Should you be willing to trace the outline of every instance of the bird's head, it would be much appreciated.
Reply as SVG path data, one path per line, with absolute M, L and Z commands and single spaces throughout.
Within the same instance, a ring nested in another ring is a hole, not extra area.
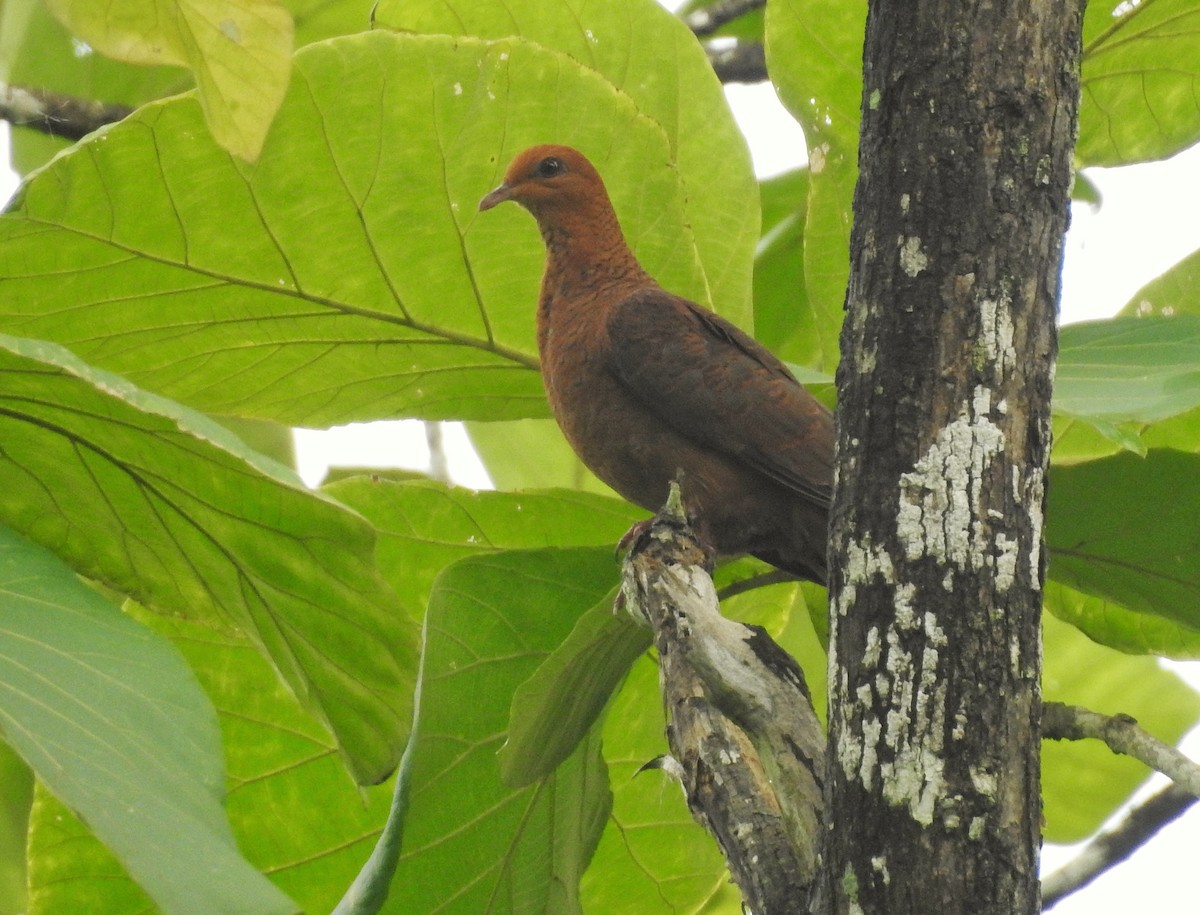
M 527 149 L 516 156 L 507 169 L 503 183 L 484 197 L 478 206 L 482 212 L 508 200 L 515 201 L 537 216 L 552 209 L 563 208 L 577 212 L 597 203 L 608 205 L 608 197 L 600 176 L 583 154 L 570 147 L 558 145 L 540 145 Z

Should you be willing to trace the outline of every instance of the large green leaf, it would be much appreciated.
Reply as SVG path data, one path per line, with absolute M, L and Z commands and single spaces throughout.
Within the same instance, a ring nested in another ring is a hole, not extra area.
M 859 0 L 769 0 L 766 17 L 766 49 L 769 74 L 784 104 L 804 129 L 809 155 L 809 196 L 804 229 L 804 276 L 806 296 L 797 298 L 795 342 L 788 355 L 811 366 L 831 373 L 838 361 L 837 341 L 849 268 L 849 246 L 853 192 L 857 175 L 857 149 L 862 91 L 862 48 L 867 5 Z
M 1043 674 L 1044 699 L 1080 705 L 1105 714 L 1129 714 L 1155 737 L 1174 744 L 1200 718 L 1200 697 L 1174 674 L 1161 668 L 1155 658 L 1126 656 L 1096 644 L 1052 616 L 1044 619 L 1045 659 Z M 1076 842 L 1095 831 L 1151 773 L 1145 765 L 1129 757 L 1116 755 L 1098 740 L 1067 742 L 1044 741 L 1042 747 L 1042 781 L 1046 839 L 1055 842 Z
M 112 0 L 102 5 L 86 0 L 46 0 L 48 6 L 75 33 L 104 54 L 134 63 L 156 65 L 168 64 L 185 65 L 194 72 L 207 122 L 221 147 L 252 161 L 259 153 L 269 125 L 282 99 L 290 73 L 293 32 L 291 16 L 276 0 Z
M 740 325 L 750 320 L 751 257 L 759 232 L 759 215 L 747 144 L 735 123 L 703 49 L 685 26 L 653 0 L 610 0 L 602 4 L 582 0 L 379 0 L 374 9 L 375 24 L 422 33 L 465 35 L 494 39 L 515 35 L 563 53 L 631 100 L 639 112 L 659 126 L 666 138 L 683 187 L 684 224 L 689 232 L 678 237 L 683 244 L 693 244 L 704 269 L 704 284 L 664 270 L 642 258 L 644 265 L 666 288 L 712 306 Z M 639 223 L 661 220 L 660 203 L 646 187 L 663 158 L 642 156 L 626 174 L 607 165 L 600 168 L 635 251 L 641 256 Z M 625 146 L 633 139 L 617 133 L 605 142 L 582 148 L 590 156 L 612 157 L 611 144 Z M 561 125 L 546 124 L 536 142 L 573 142 Z M 525 276 L 523 302 L 532 311 L 540 269 Z M 579 104 L 565 96 L 562 84 L 544 88 L 555 108 Z M 505 141 L 508 156 L 529 141 Z M 668 218 L 666 231 L 677 231 Z
M 608 712 L 604 729 L 604 746 L 613 790 L 613 812 L 582 886 L 585 909 L 588 913 L 663 912 L 695 912 L 719 893 L 729 878 L 714 840 L 692 820 L 677 781 L 660 770 L 638 771 L 667 751 L 656 661 L 646 656 L 638 662 Z
M 1200 315 L 1200 249 L 1192 253 L 1140 289 L 1122 309 L 1121 314 L 1127 316 L 1166 315 Z
M 313 425 L 402 415 L 496 419 L 546 414 L 545 399 L 535 370 L 533 302 L 543 255 L 532 220 L 515 206 L 477 220 L 476 205 L 515 150 L 550 135 L 590 150 L 609 179 L 628 233 L 644 264 L 681 291 L 703 292 L 706 283 L 688 225 L 688 211 L 704 193 L 686 186 L 663 130 L 613 85 L 569 58 L 518 39 L 494 42 L 375 32 L 317 44 L 298 52 L 292 86 L 256 166 L 239 164 L 205 138 L 195 100 L 184 98 L 149 107 L 55 161 L 26 184 L 12 213 L 0 219 L 0 326 L 68 345 L 87 359 L 209 412 Z
M 812 336 L 828 329 L 804 319 L 808 313 L 804 255 L 804 239 L 809 191 L 809 174 L 807 169 L 799 169 L 761 182 L 760 195 L 763 212 L 763 234 L 756 251 L 754 273 L 755 332 L 758 339 L 781 358 L 809 363 L 825 348 L 822 342 Z
M 1131 654 L 1150 654 L 1182 660 L 1200 658 L 1200 629 L 1192 628 L 1151 613 L 1136 612 L 1104 598 L 1088 595 L 1055 581 L 1046 581 L 1044 593 L 1044 609 L 1060 619 L 1073 625 L 1095 642 Z
M 229 785 L 226 809 L 243 854 L 310 913 L 329 912 L 366 857 L 386 814 L 391 783 L 366 789 L 356 786 L 339 759 L 336 742 L 281 683 L 276 673 L 246 638 L 186 620 L 155 617 L 146 621 L 177 645 L 215 705 L 220 719 Z
M 0 459 L 7 485 L 0 489 L 0 519 L 53 550 L 80 571 L 169 614 L 182 614 L 244 629 L 268 653 L 289 685 L 333 730 L 355 774 L 365 782 L 379 781 L 394 767 L 411 713 L 411 690 L 415 675 L 416 630 L 374 569 L 374 532 L 361 518 L 331 500 L 306 490 L 291 471 L 256 455 L 215 422 L 87 365 L 54 344 L 0 337 L 0 441 L 5 442 Z
M 191 85 L 187 72 L 178 67 L 143 67 L 121 62 L 94 52 L 71 35 L 41 0 L 6 0 L 0 7 L 0 80 L 16 85 L 42 87 L 81 99 L 95 99 L 109 104 L 134 105 L 185 90 Z M 51 137 L 32 129 L 14 129 L 11 136 L 13 168 L 23 175 L 43 165 L 70 142 Z
M 1120 165 L 1166 157 L 1200 140 L 1200 106 L 1195 89 L 1200 76 L 1200 10 L 1193 0 L 1145 0 L 1139 3 L 1099 0 L 1088 4 L 1085 16 L 1081 102 L 1076 156 L 1084 166 Z
M 1200 408 L 1154 424 L 1141 432 L 1141 440 L 1146 448 L 1174 449 L 1194 453 L 1200 452 Z
M 610 802 L 607 774 L 595 732 L 553 773 L 530 787 L 514 791 L 502 785 L 496 753 L 504 740 L 511 694 L 562 639 L 583 611 L 596 603 L 611 585 L 611 560 L 606 549 L 511 552 L 464 559 L 445 569 L 430 599 L 425 653 L 421 720 L 418 728 L 410 811 L 405 827 L 405 845 L 386 911 L 409 914 L 428 912 L 498 913 L 519 912 L 579 912 L 578 882 L 607 818 Z
M 1145 459 L 1126 453 L 1079 465 L 1054 468 L 1050 480 L 1046 518 L 1046 541 L 1051 553 L 1048 577 L 1084 593 L 1107 599 L 1130 611 L 1153 614 L 1200 630 L 1200 524 L 1200 456 L 1169 450 L 1151 450 Z
M 530 679 L 520 685 L 513 698 L 507 741 L 499 754 L 502 779 L 513 788 L 527 785 L 553 771 L 575 748 L 600 716 L 602 710 L 635 661 L 652 643 L 649 630 L 634 623 L 628 615 L 614 610 L 612 593 L 581 616 L 573 629 L 538 668 Z
M 34 789 L 34 777 L 28 766 L 8 745 L 0 741 L 0 911 L 22 912 L 27 910 L 27 848 L 28 824 Z
M 237 913 L 293 912 L 296 906 L 240 856 L 222 807 L 225 786 L 218 725 L 210 703 L 175 649 L 85 586 L 55 557 L 4 527 L 0 529 L 0 733 L 51 791 L 84 818 L 165 911 L 207 911 Z M 53 854 L 71 854 L 62 844 Z M 39 906 L 37 887 L 30 902 Z M 39 855 L 39 868 L 50 862 Z
M 1200 253 L 1194 253 L 1139 290 L 1115 319 L 1062 328 L 1054 407 L 1056 412 L 1053 460 L 1058 463 L 1094 460 L 1126 449 L 1141 453 L 1150 448 L 1172 448 L 1194 452 L 1200 450 L 1200 411 L 1193 396 L 1200 387 L 1200 369 L 1196 357 L 1196 316 L 1200 314 Z
M 563 487 L 590 492 L 612 495 L 612 491 L 584 466 L 552 419 L 526 419 L 497 423 L 474 422 L 467 425 L 467 432 L 492 481 L 498 488 L 512 490 Z
M 177 65 L 152 66 L 129 64 L 92 51 L 73 36 L 51 15 L 42 0 L 6 0 L 0 8 L 0 80 L 18 85 L 43 87 L 74 97 L 135 106 L 189 89 L 194 84 L 188 72 Z M 280 4 L 292 13 L 296 46 L 336 36 L 362 31 L 367 25 L 369 8 L 360 0 L 288 0 Z M 22 175 L 46 163 L 58 151 L 70 144 L 30 129 L 13 131 L 13 164 Z M 78 4 L 101 9 L 106 8 L 96 4 Z
M 226 811 L 243 854 L 309 912 L 329 912 L 363 861 L 384 817 L 390 786 L 357 789 L 338 760 L 336 747 L 326 730 L 301 708 L 270 666 L 244 637 L 178 618 L 166 618 L 133 608 L 138 618 L 175 642 L 213 701 L 219 715 L 228 771 Z M 36 809 L 30 840 L 39 913 L 143 911 L 145 907 L 126 900 L 137 895 L 136 887 L 119 878 L 120 866 L 86 829 L 43 798 Z M 175 862 L 194 871 L 193 861 Z
M 1131 423 L 1110 423 L 1097 419 L 1079 419 L 1069 416 L 1054 415 L 1053 419 L 1053 441 L 1051 460 L 1053 464 L 1061 466 L 1099 459 L 1125 450 L 1144 455 L 1147 445 L 1141 434 L 1141 426 Z
M 429 481 L 396 482 L 358 477 L 331 484 L 326 490 L 364 515 L 379 531 L 378 561 L 381 570 L 411 607 L 425 607 L 435 578 L 446 567 L 461 559 L 507 550 L 558 547 L 599 546 L 611 551 L 624 531 L 641 516 L 638 510 L 616 499 L 566 490 L 518 492 L 479 492 Z M 617 585 L 620 569 L 614 556 L 609 565 L 608 587 Z
M 56 915 L 61 912 L 79 911 L 129 914 L 158 911 L 154 901 L 128 874 L 117 857 L 63 804 L 41 785 L 35 785 L 34 800 L 31 811 L 27 846 L 29 862 L 29 894 L 27 915 Z
M 1134 420 L 1145 424 L 1174 416 L 1200 406 L 1200 314 L 1174 317 L 1114 318 L 1062 327 L 1054 393 L 1055 413 L 1077 418 L 1092 418 L 1113 422 Z
M 803 127 L 810 150 L 810 169 L 817 174 L 829 163 L 827 159 L 812 162 L 812 153 L 823 144 L 829 144 L 823 152 L 853 152 L 859 132 L 862 91 L 862 51 L 868 5 L 860 0 L 768 0 L 766 23 L 766 50 L 770 77 L 784 104 Z

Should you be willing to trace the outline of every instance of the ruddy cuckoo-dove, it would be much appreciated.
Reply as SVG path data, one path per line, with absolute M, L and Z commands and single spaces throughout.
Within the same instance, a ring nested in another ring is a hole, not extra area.
M 665 503 L 670 481 L 679 480 L 690 521 L 701 539 L 720 556 L 750 553 L 783 570 L 822 583 L 826 581 L 826 531 L 831 492 L 834 436 L 831 415 L 763 345 L 712 311 L 666 291 L 641 267 L 625 240 L 601 177 L 583 154 L 567 146 L 545 145 L 526 149 L 513 160 L 501 185 L 481 199 L 480 211 L 511 199 L 532 212 L 548 250 L 537 315 L 541 372 L 552 411 L 565 436 L 584 464 L 622 496 L 652 512 Z

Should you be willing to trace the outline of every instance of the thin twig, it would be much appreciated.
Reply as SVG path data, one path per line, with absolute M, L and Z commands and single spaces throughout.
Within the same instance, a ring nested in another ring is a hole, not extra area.
M 1045 877 L 1042 882 L 1043 909 L 1049 909 L 1067 896 L 1088 885 L 1103 873 L 1126 860 L 1164 827 L 1179 817 L 1197 802 L 1197 798 L 1177 785 L 1170 785 L 1130 811 L 1123 821 L 1111 830 L 1099 835 L 1066 865 Z
M 764 47 L 759 42 L 739 42 L 730 47 L 714 47 L 710 45 L 706 48 L 710 63 L 722 83 L 743 83 L 760 82 L 767 79 L 767 72 Z
M 78 98 L 49 90 L 29 87 L 0 85 L 0 118 L 16 126 L 25 126 L 50 135 L 72 140 L 78 140 L 102 126 L 121 120 L 133 111 L 131 107 Z
M 443 428 L 441 422 L 431 421 L 426 421 L 424 425 L 426 440 L 429 451 L 429 475 L 431 479 L 445 483 L 451 483 L 448 459 L 443 440 Z
M 1177 749 L 1152 736 L 1137 725 L 1135 720 L 1126 715 L 1108 716 L 1080 707 L 1053 702 L 1044 704 L 1043 713 L 1042 735 L 1044 739 L 1073 740 L 1092 738 L 1102 740 L 1113 752 L 1133 757 L 1165 775 L 1190 794 L 1200 797 L 1200 766 Z
M 683 17 L 683 21 L 697 37 L 705 37 L 712 34 L 727 23 L 751 11 L 765 6 L 767 0 L 716 0 L 718 1 L 706 7 L 694 10 Z

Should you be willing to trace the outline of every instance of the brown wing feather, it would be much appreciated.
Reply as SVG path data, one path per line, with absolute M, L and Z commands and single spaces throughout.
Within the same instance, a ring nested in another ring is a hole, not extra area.
M 832 485 L 833 423 L 829 411 L 798 383 L 782 362 L 754 339 L 720 317 L 687 300 L 656 288 L 636 292 L 614 307 L 607 320 L 612 372 L 630 393 L 675 430 L 697 442 L 734 457 L 813 504 L 828 508 Z

